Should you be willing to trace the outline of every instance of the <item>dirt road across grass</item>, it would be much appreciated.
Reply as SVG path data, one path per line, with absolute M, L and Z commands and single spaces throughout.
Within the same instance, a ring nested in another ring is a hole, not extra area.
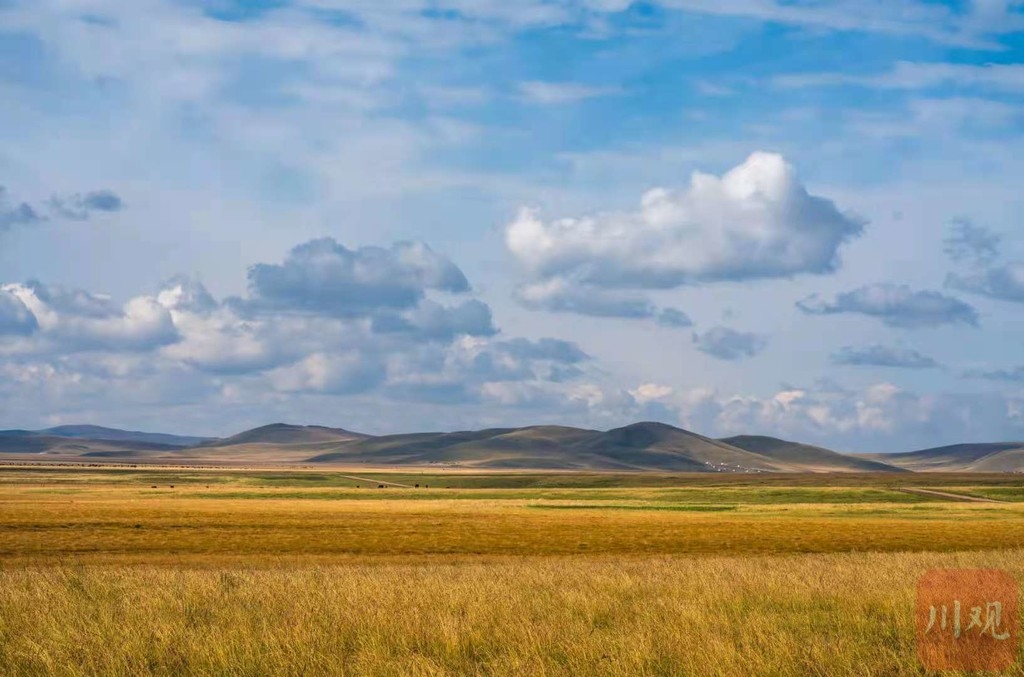
M 898 490 L 905 493 L 946 498 L 952 500 L 970 502 L 993 503 L 1005 503 L 1005 501 L 989 498 L 927 489 L 913 488 L 902 488 Z
M 414 488 L 409 485 L 393 482 L 350 475 L 341 475 L 341 477 L 356 481 L 365 482 L 371 485 L 375 483 L 379 485 L 403 488 Z

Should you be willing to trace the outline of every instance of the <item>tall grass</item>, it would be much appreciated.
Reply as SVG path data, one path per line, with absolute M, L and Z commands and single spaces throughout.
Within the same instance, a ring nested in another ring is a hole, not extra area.
M 297 473 L 175 474 L 138 476 L 128 471 L 82 474 L 0 473 L 0 675 L 320 675 L 889 675 L 918 674 L 912 624 L 914 584 L 922 571 L 939 566 L 995 566 L 1024 578 L 1024 505 L 1020 503 L 967 503 L 891 491 L 873 476 L 839 488 L 831 477 L 768 486 L 690 485 L 673 488 L 384 490 L 299 487 Z M 1018 480 L 987 484 L 976 478 L 973 486 L 1016 491 Z
M 944 554 L 844 554 L 730 558 L 622 557 L 521 558 L 486 561 L 365 562 L 345 565 L 194 569 L 141 566 L 64 566 L 0 570 L 0 673 L 15 675 L 136 675 L 140 674 L 279 675 L 349 674 L 402 675 L 516 674 L 529 675 L 920 675 L 913 642 L 913 590 L 919 574 L 938 566 L 993 566 L 1024 574 L 1024 550 L 997 552 Z
M 62 557 L 95 564 L 248 563 L 263 557 L 291 557 L 306 563 L 358 557 L 464 555 L 510 556 L 588 554 L 651 556 L 678 554 L 730 555 L 872 551 L 947 551 L 1024 548 L 1024 504 L 937 503 L 903 505 L 886 503 L 844 504 L 735 505 L 736 509 L 710 512 L 693 508 L 710 503 L 677 504 L 639 500 L 602 504 L 593 500 L 530 502 L 519 500 L 388 500 L 378 501 L 278 499 L 225 499 L 164 496 L 102 488 L 71 495 L 32 494 L 14 489 L 0 496 L 0 562 L 49 562 Z M 537 509 L 537 505 L 569 507 L 573 509 Z

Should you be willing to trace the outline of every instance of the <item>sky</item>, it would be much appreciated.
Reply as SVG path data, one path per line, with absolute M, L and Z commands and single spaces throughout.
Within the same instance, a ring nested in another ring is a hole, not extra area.
M 902 451 L 956 442 L 1024 439 L 1024 194 L 1024 3 L 1019 0 L 662 0 L 521 0 L 0 0 L 0 428 L 33 428 L 79 423 L 219 436 L 275 421 L 336 426 L 373 434 L 555 423 L 605 429 L 640 420 L 658 420 L 709 436 L 767 434 L 848 451 Z

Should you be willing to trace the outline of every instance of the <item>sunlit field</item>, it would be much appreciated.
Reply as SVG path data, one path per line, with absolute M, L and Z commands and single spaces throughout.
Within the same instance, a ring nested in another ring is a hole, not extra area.
M 1024 477 L 1011 475 L 789 476 L 341 473 L 295 470 L 34 468 L 0 467 L 0 664 L 5 674 L 695 674 L 920 674 L 914 650 L 912 607 L 916 578 L 930 567 L 993 566 L 1024 575 Z

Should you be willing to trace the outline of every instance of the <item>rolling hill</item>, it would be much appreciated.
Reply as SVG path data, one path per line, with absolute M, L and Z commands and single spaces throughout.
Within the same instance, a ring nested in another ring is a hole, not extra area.
M 210 440 L 210 438 L 124 430 L 92 425 L 64 425 L 36 431 L 39 434 L 65 438 L 127 442 L 137 442 L 150 443 L 176 447 L 190 447 Z
M 0 431 L 0 456 L 17 455 L 49 456 L 56 458 L 130 458 L 169 453 L 180 451 L 184 447 L 141 441 L 89 439 L 51 435 L 33 431 Z
M 452 468 L 714 472 L 810 472 L 899 471 L 885 464 L 846 456 L 815 447 L 806 447 L 804 452 L 785 454 L 774 446 L 769 453 L 732 444 L 727 440 L 717 440 L 661 423 L 643 422 L 605 431 L 551 425 L 448 432 L 369 436 L 338 429 L 276 425 L 260 428 L 174 455 L 179 458 L 201 455 L 222 460 L 285 460 L 320 465 L 377 466 L 428 466 Z M 802 446 L 778 440 L 779 445 Z
M 772 464 L 755 455 L 677 428 L 658 423 L 639 423 L 605 432 L 557 426 L 537 426 L 522 428 L 388 436 L 367 438 L 334 451 L 311 458 L 310 462 L 321 463 L 327 462 L 452 465 L 479 468 L 612 469 L 627 470 L 664 470 L 702 472 L 729 469 L 748 471 L 771 471 Z
M 746 435 L 713 439 L 663 423 L 641 422 L 605 431 L 553 425 L 446 432 L 431 432 L 373 436 L 338 428 L 313 425 L 270 424 L 219 439 L 129 431 L 88 425 L 62 426 L 41 430 L 0 430 L 0 459 L 188 464 L 197 463 L 371 467 L 430 467 L 451 469 L 711 472 L 772 473 L 952 471 L 967 472 L 1024 472 L 1024 443 L 962 444 L 895 454 L 843 454 L 824 448 L 766 436 Z
M 839 470 L 855 472 L 888 472 L 906 470 L 885 462 L 883 458 L 871 459 L 842 454 L 825 448 L 788 441 L 772 437 L 743 435 L 721 439 L 721 441 L 733 446 L 768 457 L 779 463 L 791 464 L 802 471 L 833 472 Z
M 321 426 L 276 423 L 248 430 L 229 437 L 210 441 L 174 454 L 174 458 L 180 461 L 203 461 L 278 463 L 298 463 L 346 444 L 364 439 L 365 435 L 341 429 Z
M 908 470 L 918 471 L 1005 472 L 1024 472 L 1024 442 L 1005 442 L 1001 443 L 981 443 L 952 445 L 909 452 L 889 454 L 864 454 L 859 457 L 869 460 L 880 461 Z
M 256 444 L 271 445 L 313 445 L 329 442 L 344 442 L 367 437 L 361 434 L 341 429 L 310 425 L 292 425 L 281 423 L 275 423 L 248 430 L 227 438 L 211 440 L 202 445 L 222 447 Z

